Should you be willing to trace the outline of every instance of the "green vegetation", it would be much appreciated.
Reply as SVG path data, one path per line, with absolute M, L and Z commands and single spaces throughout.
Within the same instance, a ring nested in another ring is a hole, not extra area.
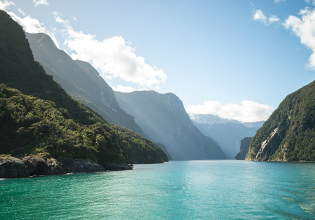
M 315 81 L 287 96 L 284 100 L 264 124 L 261 129 L 259 129 L 253 138 L 250 145 L 249 152 L 246 159 L 249 160 L 264 160 L 287 161 L 315 161 Z M 265 141 L 265 144 L 261 144 Z
M 0 119 L 1 123 L 0 132 L 1 136 L 0 141 L 0 153 L 6 153 L 12 150 L 19 152 L 21 148 L 23 149 L 19 156 L 33 155 L 37 155 L 44 158 L 55 158 L 62 157 L 91 159 L 97 162 L 108 161 L 137 162 L 146 163 L 153 162 L 162 162 L 168 159 L 159 156 L 164 153 L 151 142 L 127 129 L 99 121 L 92 125 L 82 125 L 69 118 L 66 109 L 58 108 L 54 102 L 48 101 L 25 95 L 15 89 L 7 87 L 3 84 L 0 87 Z
M 19 156 L 36 155 L 46 158 L 55 157 L 84 158 L 91 159 L 100 164 L 105 164 L 109 162 L 122 163 L 138 162 L 142 163 L 167 162 L 167 157 L 163 151 L 150 141 L 131 131 L 114 125 L 107 122 L 96 113 L 87 107 L 73 99 L 47 74 L 39 63 L 35 62 L 22 28 L 4 12 L 0 10 L 0 83 L 2 83 L 0 87 L 0 154 L 12 153 Z

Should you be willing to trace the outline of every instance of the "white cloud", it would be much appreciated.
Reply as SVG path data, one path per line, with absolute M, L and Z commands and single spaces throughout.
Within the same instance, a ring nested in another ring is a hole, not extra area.
M 11 17 L 14 20 L 20 24 L 26 32 L 33 33 L 47 33 L 46 29 L 40 23 L 37 19 L 34 19 L 29 16 L 22 18 L 14 13 L 7 10 L 8 7 L 11 6 L 15 6 L 15 3 L 7 1 L 0 1 L 0 9 L 5 10 Z M 25 13 L 20 9 L 18 9 L 16 10 L 24 16 L 25 16 Z
M 0 8 L 1 10 L 5 10 L 10 6 L 15 6 L 15 3 L 7 1 L 0 1 Z
M 273 15 L 270 17 L 269 17 L 268 21 L 269 19 L 269 23 L 273 23 L 279 21 L 280 20 L 277 16 Z
M 32 33 L 44 33 L 50 36 L 54 42 L 57 47 L 59 48 L 59 46 L 58 42 L 55 37 L 53 33 L 51 33 L 48 31 L 46 29 L 38 20 L 33 18 L 29 16 L 24 16 L 26 14 L 20 9 L 18 9 L 18 13 L 19 11 L 24 17 L 24 18 L 21 17 L 12 12 L 8 11 L 6 11 L 11 17 L 14 20 L 21 25 L 25 32 Z M 11 3 L 9 3 L 9 4 L 5 2 L 7 6 L 6 7 L 10 5 L 16 5 Z M 3 2 L 0 1 L 0 7 L 3 6 Z
M 310 2 L 311 4 L 311 0 L 304 0 L 305 2 L 309 4 Z M 312 3 L 312 5 L 315 5 L 315 0 L 313 0 Z
M 95 36 L 90 34 L 86 34 L 81 31 L 77 32 L 70 26 L 68 21 L 62 19 L 60 14 L 56 12 L 54 14 L 57 22 L 64 24 L 66 28 L 64 31 L 66 39 L 65 45 L 75 53 L 70 54 L 73 59 L 78 59 L 93 63 L 94 68 L 101 70 L 102 74 L 106 79 L 117 78 L 123 79 L 127 82 L 132 82 L 144 87 L 153 87 L 158 90 L 160 84 L 166 82 L 167 76 L 164 71 L 146 63 L 144 58 L 136 55 L 134 48 L 130 46 L 130 43 L 126 42 L 122 36 L 115 36 L 101 41 L 97 40 Z
M 117 85 L 116 87 L 114 86 L 112 87 L 114 91 L 129 93 L 137 90 L 129 86 Z
M 47 0 L 33 0 L 33 2 L 35 6 L 36 7 L 42 5 L 48 5 L 48 4 Z
M 25 16 L 26 15 L 25 12 L 24 12 L 20 9 L 18 9 L 18 11 L 21 15 Z
M 271 114 L 273 109 L 271 106 L 257 103 L 252 101 L 244 100 L 241 105 L 235 104 L 227 104 L 223 105 L 219 102 L 215 101 L 207 101 L 200 105 L 190 105 L 186 107 L 187 113 L 194 114 L 210 114 L 224 118 L 242 121 L 243 122 L 251 122 L 267 120 Z
M 256 10 L 253 16 L 253 19 L 256 20 L 264 22 L 268 21 L 267 20 L 267 18 L 261 10 Z
M 4 1 L 5 2 L 0 1 L 0 9 L 5 10 L 11 17 L 14 20 L 20 24 L 26 32 L 33 33 L 47 33 L 46 29 L 44 28 L 40 22 L 36 19 L 34 19 L 29 16 L 22 18 L 14 13 L 6 10 L 9 6 L 14 6 L 16 5 L 12 2 Z M 19 13 L 21 13 L 24 17 L 25 13 L 20 9 L 17 9 Z
M 8 13 L 12 18 L 14 20 L 20 24 L 26 32 L 31 33 L 47 33 L 46 29 L 44 28 L 40 22 L 36 19 L 31 18 L 30 16 L 25 16 L 27 17 L 22 18 L 11 12 L 8 12 Z
M 268 25 L 278 21 L 280 21 L 280 20 L 277 16 L 273 15 L 272 15 L 268 18 L 266 15 L 265 17 L 264 13 L 260 10 L 259 9 L 254 11 L 253 18 L 255 21 L 259 21 L 265 24 L 266 25 Z
M 315 9 L 311 10 L 308 6 L 304 9 L 300 10 L 299 14 L 301 18 L 291 15 L 287 18 L 283 24 L 285 28 L 292 31 L 296 36 L 300 38 L 300 42 L 312 50 L 312 54 L 309 59 L 308 67 L 313 70 L 315 70 L 315 34 L 314 36 L 315 30 Z
M 287 0 L 276 0 L 273 2 L 277 3 L 284 2 Z

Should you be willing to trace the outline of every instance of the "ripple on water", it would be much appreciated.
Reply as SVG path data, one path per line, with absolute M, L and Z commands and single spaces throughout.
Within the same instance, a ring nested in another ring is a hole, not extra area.
M 133 171 L 124 171 L 89 174 L 78 174 L 20 179 L 12 179 L 0 182 L 0 219 L 130 219 L 252 219 L 283 218 L 310 219 L 314 218 L 315 190 L 315 164 L 268 163 L 228 161 L 179 161 L 159 164 L 136 165 Z

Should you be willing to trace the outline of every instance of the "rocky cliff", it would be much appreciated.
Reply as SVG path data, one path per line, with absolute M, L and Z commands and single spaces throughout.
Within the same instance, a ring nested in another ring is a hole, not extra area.
M 212 139 L 202 134 L 192 122 L 185 110 L 182 102 L 176 95 L 169 93 L 165 94 L 161 94 L 154 91 L 137 91 L 139 92 L 125 93 L 115 92 L 115 94 L 120 106 L 134 116 L 136 122 L 148 135 L 154 142 L 164 144 L 171 157 L 175 160 L 204 159 L 222 159 L 226 158 L 218 144 Z

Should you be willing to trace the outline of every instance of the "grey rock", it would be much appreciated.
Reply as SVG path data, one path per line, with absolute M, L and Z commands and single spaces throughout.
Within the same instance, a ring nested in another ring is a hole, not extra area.
M 27 177 L 29 176 L 27 172 L 26 171 L 24 163 L 20 160 L 16 158 L 10 157 L 11 158 L 1 159 L 0 160 L 0 178 L 16 178 Z
M 58 160 L 59 162 L 68 173 L 83 173 L 100 172 L 105 171 L 103 167 L 100 165 L 90 160 L 84 159 L 77 159 L 63 158 L 59 158 Z
M 25 157 L 21 160 L 24 162 L 26 171 L 27 171 L 30 176 L 39 175 L 46 175 L 48 172 L 48 166 L 43 158 L 36 156 L 28 156 L 26 157 Z
M 47 167 L 48 165 L 47 175 L 55 175 L 66 174 L 67 172 L 65 168 L 64 168 L 60 162 L 53 158 L 49 158 L 51 159 L 47 159 L 46 161 Z

